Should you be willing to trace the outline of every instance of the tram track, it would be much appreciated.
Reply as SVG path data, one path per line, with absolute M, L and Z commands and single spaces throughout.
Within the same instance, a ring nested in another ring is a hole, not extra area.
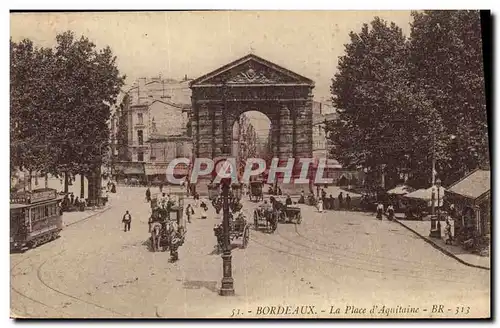
M 401 263 L 405 263 L 405 265 L 411 265 L 411 269 L 421 271 L 423 265 L 427 265 L 429 263 L 423 263 L 416 261 L 410 261 L 402 259 L 397 259 L 389 257 L 381 256 L 379 255 L 353 251 L 345 247 L 341 249 L 331 244 L 327 244 L 318 242 L 312 239 L 306 237 L 299 232 L 296 225 L 294 228 L 296 235 L 310 243 L 318 245 L 324 248 L 328 249 L 328 251 L 317 247 L 310 247 L 309 245 L 301 243 L 281 235 L 280 236 L 285 239 L 291 242 L 296 243 L 302 246 L 313 250 L 335 255 L 346 259 L 352 260 L 352 259 L 367 263 L 372 265 L 376 265 L 385 267 L 389 267 L 391 269 L 398 267 L 391 267 L 394 265 L 398 265 Z M 386 265 L 380 264 L 367 258 L 375 258 L 392 262 L 390 265 Z M 453 269 L 443 268 L 435 268 L 432 270 L 436 271 L 449 273 L 454 271 Z M 352 253 L 358 256 L 354 256 L 344 255 L 339 253 L 340 250 L 346 253 Z
M 35 257 L 43 255 L 47 256 L 54 250 L 55 246 L 49 244 L 48 246 L 53 246 L 46 249 L 35 248 L 29 251 L 35 251 L 34 255 L 30 255 L 19 261 L 10 267 L 11 276 L 10 283 L 10 290 L 24 299 L 48 309 L 55 310 L 57 313 L 65 315 L 63 317 L 72 318 L 76 317 L 70 313 L 61 306 L 56 306 L 49 304 L 22 291 L 19 287 L 15 285 L 15 279 L 13 274 L 14 270 L 18 269 L 27 262 L 33 262 L 28 264 L 28 266 L 32 271 L 33 280 L 38 281 L 38 285 L 57 294 L 75 301 L 80 304 L 84 304 L 92 306 L 108 312 L 120 317 L 129 317 L 129 315 L 119 312 L 115 310 L 81 298 L 73 294 L 56 288 L 43 278 L 43 269 L 47 263 L 63 256 L 66 250 L 60 251 L 43 260 L 40 264 L 35 263 Z M 20 306 L 14 305 L 11 299 L 11 309 L 17 313 L 21 312 L 27 316 L 24 318 L 32 318 L 33 314 L 27 313 L 25 305 L 24 310 L 19 308 Z M 78 223 L 86 220 L 88 218 L 72 223 L 73 224 Z M 91 216 L 94 216 L 102 213 L 105 211 L 102 211 Z
M 448 268 L 436 267 L 436 263 L 426 262 L 422 262 L 403 259 L 397 259 L 385 256 L 378 255 L 374 254 L 373 255 L 365 253 L 352 250 L 344 247 L 342 251 L 362 256 L 355 257 L 361 260 L 361 257 L 373 257 L 394 262 L 392 265 L 402 264 L 405 266 L 411 266 L 411 270 L 420 272 L 427 274 L 428 270 L 426 269 L 428 266 L 432 266 L 432 271 L 441 273 L 444 276 L 443 281 L 446 281 L 462 283 L 464 282 L 454 280 L 450 280 L 447 278 L 451 275 L 456 277 L 465 281 L 469 279 L 469 275 L 465 276 L 465 275 L 456 274 L 458 273 L 456 269 Z M 296 224 L 294 228 L 296 235 L 305 240 L 309 242 L 320 246 L 333 251 L 338 251 L 338 248 L 331 244 L 325 243 L 320 242 L 307 237 L 300 233 Z M 400 271 L 405 271 L 405 269 L 401 269 L 401 267 L 394 267 Z M 291 242 L 296 242 L 295 240 L 287 239 Z M 318 248 L 315 249 L 324 252 L 325 251 Z M 369 263 L 374 263 L 368 260 L 367 260 Z M 435 277 L 434 273 L 432 277 Z M 288 238 L 281 236 L 286 239 Z M 303 245 L 307 247 L 309 246 Z
M 68 315 L 69 317 L 69 314 L 59 308 L 53 306 L 40 301 L 29 296 L 21 291 L 15 287 L 13 283 L 13 278 L 11 274 L 10 284 L 10 287 L 12 291 L 24 298 L 36 304 L 44 306 L 44 307 L 49 308 Z M 33 257 L 27 257 L 22 260 L 18 262 L 10 268 L 11 273 L 15 269 L 21 264 L 26 261 L 31 259 Z M 28 316 L 31 315 L 25 311 L 27 310 L 22 310 L 18 308 L 16 308 L 16 313 L 18 309 L 19 310 Z M 12 308 L 12 304 L 11 302 L 11 306 Z
M 279 227 L 275 234 L 292 245 L 288 245 L 275 239 L 267 239 L 273 243 L 277 244 L 278 246 L 269 245 L 269 243 L 258 240 L 255 237 L 251 238 L 254 242 L 265 248 L 281 253 L 307 260 L 317 261 L 327 263 L 346 268 L 379 274 L 400 276 L 422 280 L 427 280 L 426 276 L 407 274 L 406 269 L 402 269 L 399 267 L 388 267 L 380 264 L 381 268 L 367 268 L 363 266 L 354 265 L 341 262 L 337 260 L 350 259 L 352 258 L 338 254 L 332 254 L 327 251 L 311 247 L 286 237 L 279 233 Z M 321 258 L 308 256 L 300 253 L 300 251 L 305 251 L 310 252 L 318 251 L 329 254 L 330 259 Z M 469 281 L 450 280 L 448 276 L 442 275 L 444 276 L 439 278 L 442 281 L 463 284 L 469 284 Z M 417 267 L 412 271 L 420 271 L 421 273 L 428 274 L 426 270 Z M 364 259 L 360 261 L 373 266 L 374 262 Z M 294 250 L 292 251 L 284 250 L 279 248 L 279 246 Z M 299 248 L 295 247 L 298 243 Z M 434 279 L 437 275 L 433 275 Z

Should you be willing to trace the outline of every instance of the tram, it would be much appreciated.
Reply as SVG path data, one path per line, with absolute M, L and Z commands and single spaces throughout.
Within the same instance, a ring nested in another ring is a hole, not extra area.
M 57 195 L 56 189 L 45 188 L 47 189 L 38 189 L 31 192 L 22 192 L 11 195 L 10 210 L 10 246 L 11 250 L 21 250 L 27 248 L 33 248 L 57 238 L 63 227 L 61 208 L 59 204 L 61 200 Z

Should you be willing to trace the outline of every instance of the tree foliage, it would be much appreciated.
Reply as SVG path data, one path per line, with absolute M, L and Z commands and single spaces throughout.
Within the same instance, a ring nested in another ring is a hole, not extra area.
M 87 173 L 100 166 L 103 154 L 107 149 L 109 140 L 108 121 L 110 117 L 110 104 L 114 103 L 125 77 L 120 75 L 114 57 L 110 48 L 99 49 L 85 37 L 76 40 L 73 33 L 68 31 L 57 36 L 55 49 L 34 47 L 32 40 L 26 40 L 16 43 L 11 41 L 11 141 L 12 145 L 11 162 L 13 166 L 57 174 L 64 172 L 76 173 Z
M 443 119 L 446 143 L 446 157 L 438 163 L 439 170 L 443 173 L 441 178 L 450 183 L 461 177 L 467 172 L 481 165 L 489 166 L 489 152 L 483 62 L 480 16 L 478 11 L 432 11 L 416 12 L 412 14 L 414 20 L 411 26 L 411 35 L 410 67 L 412 82 L 420 92 L 425 93 L 432 105 L 440 114 Z
M 339 58 L 338 71 L 332 80 L 331 90 L 334 103 L 339 113 L 339 119 L 328 126 L 330 138 L 335 146 L 332 155 L 347 167 L 362 167 L 374 172 L 380 172 L 382 167 L 397 183 L 403 168 L 410 171 L 411 181 L 416 187 L 429 186 L 432 172 L 432 158 L 435 157 L 440 178 L 449 183 L 488 158 L 487 127 L 484 94 L 484 81 L 482 72 L 481 39 L 478 13 L 459 11 L 427 11 L 422 13 L 413 13 L 414 20 L 410 40 L 406 39 L 400 28 L 393 23 L 388 23 L 376 17 L 369 26 L 365 23 L 359 33 L 350 32 L 350 43 L 345 45 L 345 55 Z

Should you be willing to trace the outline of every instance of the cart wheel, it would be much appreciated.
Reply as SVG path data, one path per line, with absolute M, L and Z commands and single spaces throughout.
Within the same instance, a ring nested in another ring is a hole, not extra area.
M 35 239 L 31 241 L 31 248 L 36 248 L 39 244 L 39 242 L 37 238 L 35 238 Z
M 271 230 L 273 234 L 276 230 L 278 225 L 277 222 L 278 221 L 272 221 L 270 222 L 271 226 Z
M 243 236 L 242 247 L 245 248 L 248 246 L 250 231 L 248 225 L 244 228 Z
M 297 218 L 297 224 L 301 224 L 302 219 L 301 214 L 302 213 L 298 213 Z

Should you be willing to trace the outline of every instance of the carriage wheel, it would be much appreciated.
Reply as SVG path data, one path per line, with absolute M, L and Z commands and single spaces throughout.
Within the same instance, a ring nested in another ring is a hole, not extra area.
M 298 213 L 297 216 L 297 224 L 301 224 L 302 219 L 301 214 L 302 213 Z
M 242 247 L 245 248 L 247 247 L 249 242 L 250 230 L 247 224 L 244 229 L 243 236 Z
M 39 245 L 39 241 L 38 238 L 36 238 L 32 240 L 31 243 L 31 248 L 35 248 Z
M 276 230 L 278 225 L 276 220 L 271 220 L 270 223 L 271 227 L 271 231 L 273 234 Z

